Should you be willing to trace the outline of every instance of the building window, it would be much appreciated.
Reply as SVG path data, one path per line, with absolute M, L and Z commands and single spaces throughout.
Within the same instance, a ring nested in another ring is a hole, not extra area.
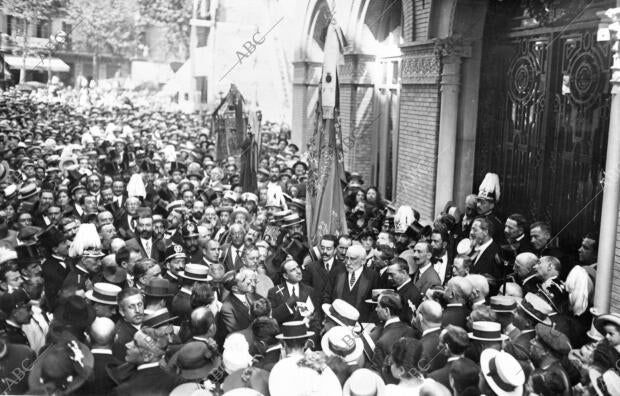
M 7 19 L 7 34 L 11 36 L 19 36 L 23 35 L 23 28 L 24 20 L 21 18 L 16 17 L 8 14 Z
M 36 26 L 36 33 L 35 37 L 40 38 L 49 38 L 50 36 L 50 22 L 48 21 L 40 21 Z
M 73 28 L 72 24 L 64 22 L 62 22 L 62 31 L 66 33 L 66 38 L 65 42 L 64 47 L 67 51 L 71 51 L 72 49 L 72 45 L 71 36 Z

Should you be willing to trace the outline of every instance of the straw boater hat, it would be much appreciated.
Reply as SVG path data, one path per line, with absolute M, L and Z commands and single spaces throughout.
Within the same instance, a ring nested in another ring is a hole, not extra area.
M 490 308 L 494 311 L 500 313 L 509 313 L 513 312 L 516 308 L 516 303 L 514 298 L 510 296 L 505 296 L 499 295 L 497 296 L 492 296 L 490 299 Z
M 85 292 L 85 297 L 90 300 L 99 303 L 109 305 L 117 305 L 117 295 L 123 290 L 118 286 L 110 283 L 98 282 L 93 285 L 93 289 Z
M 541 297 L 533 293 L 528 293 L 525 297 L 519 304 L 519 308 L 523 310 L 527 314 L 534 319 L 540 323 L 550 326 L 553 324 L 548 315 L 554 311 L 549 304 Z
M 208 274 L 209 270 L 207 266 L 199 264 L 193 264 L 191 263 L 186 265 L 183 271 L 179 271 L 178 274 L 181 278 L 202 282 L 206 282 L 212 280 L 212 277 Z
M 328 356 L 340 356 L 347 364 L 352 365 L 359 364 L 364 352 L 364 348 L 362 340 L 353 333 L 351 328 L 342 326 L 335 326 L 326 332 L 321 339 L 321 350 Z
M 491 342 L 496 341 L 501 341 L 505 340 L 509 337 L 501 333 L 501 324 L 497 322 L 487 321 L 477 321 L 473 323 L 472 328 L 472 332 L 468 333 L 469 338 L 474 340 Z
M 603 373 L 600 372 L 595 369 L 591 368 L 589 371 L 589 375 L 591 383 L 599 396 L 605 396 L 620 395 L 620 374 L 617 370 L 609 369 Z
M 525 382 L 525 375 L 521 366 L 517 360 L 511 355 L 505 352 L 489 348 L 481 352 L 480 362 L 481 370 L 487 383 L 497 396 L 519 396 L 523 394 L 523 386 Z
M 360 315 L 359 311 L 353 306 L 345 301 L 340 299 L 335 299 L 332 304 L 323 304 L 322 309 L 326 316 L 339 325 L 344 326 L 351 328 L 355 327 L 355 326 L 359 319 Z
M 594 325 L 596 329 L 599 333 L 604 334 L 604 326 L 608 324 L 613 324 L 620 329 L 620 314 L 614 313 L 607 313 L 609 314 L 604 314 L 597 317 L 594 321 Z
M 361 368 L 354 371 L 344 384 L 343 389 L 343 396 L 381 396 L 386 395 L 386 386 L 382 378 L 378 374 L 371 370 L 365 368 Z

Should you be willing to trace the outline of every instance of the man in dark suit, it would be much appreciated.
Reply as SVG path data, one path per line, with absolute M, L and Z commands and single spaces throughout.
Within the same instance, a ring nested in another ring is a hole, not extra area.
M 22 329 L 22 326 L 30 323 L 32 315 L 31 309 L 28 303 L 30 299 L 23 289 L 18 289 L 14 291 L 0 296 L 0 310 L 5 314 L 5 319 L 0 322 L 0 332 L 5 332 L 4 339 L 10 343 L 24 345 L 30 347 L 29 341 L 25 333 Z
M 344 262 L 339 260 L 336 254 L 336 246 L 337 240 L 335 235 L 327 234 L 322 236 L 319 246 L 320 256 L 319 260 L 312 261 L 303 268 L 303 282 L 314 289 L 319 296 L 331 295 L 331 290 L 338 274 L 346 272 Z M 323 303 L 332 302 L 323 300 Z
M 181 288 L 172 300 L 171 307 L 171 312 L 180 318 L 181 322 L 189 321 L 192 310 L 191 302 L 192 288 L 196 282 L 207 282 L 209 279 L 209 268 L 200 264 L 190 264 L 192 263 L 186 265 L 183 271 L 179 271 L 178 278 L 181 282 Z
M 116 385 L 107 373 L 106 366 L 116 367 L 124 362 L 115 358 L 112 354 L 112 347 L 116 333 L 114 322 L 108 318 L 98 317 L 92 324 L 89 330 L 91 344 L 91 349 L 94 359 L 94 367 L 93 374 L 83 386 L 81 390 L 84 394 L 95 395 L 108 395 Z
M 233 332 L 242 330 L 248 327 L 251 322 L 251 318 L 250 307 L 252 302 L 260 297 L 255 293 L 256 279 L 256 275 L 254 271 L 246 268 L 241 268 L 232 279 L 230 287 L 231 292 L 223 301 L 218 318 L 217 334 L 216 338 L 219 342 L 223 342 L 227 335 Z
M 140 203 L 139 199 L 135 197 L 129 197 L 125 202 L 125 208 L 123 213 L 117 220 L 115 224 L 120 236 L 126 240 L 136 237 L 136 233 L 138 210 Z
M 449 325 L 459 326 L 464 329 L 467 328 L 467 318 L 471 312 L 467 305 L 468 300 L 472 292 L 473 288 L 470 281 L 468 279 L 461 277 L 456 277 L 449 280 L 444 292 L 444 298 L 447 303 L 442 316 L 442 328 L 445 328 Z
M 415 320 L 417 327 L 422 333 L 420 340 L 422 344 L 423 351 L 419 362 L 419 366 L 423 373 L 429 373 L 443 367 L 446 361 L 446 357 L 442 352 L 439 343 L 439 337 L 441 329 L 442 309 L 440 304 L 432 300 L 426 300 L 419 305 Z
M 9 343 L 4 339 L 0 337 L 0 378 L 4 379 L 0 383 L 0 392 L 3 394 L 26 394 L 28 390 L 28 376 L 24 369 L 31 367 L 35 361 L 37 355 L 28 346 L 24 345 Z M 21 372 L 25 374 L 20 376 Z
M 427 377 L 432 379 L 440 383 L 450 389 L 449 375 L 451 367 L 455 361 L 464 358 L 464 353 L 469 345 L 469 338 L 467 332 L 462 328 L 450 325 L 440 334 L 440 341 L 445 347 L 447 358 L 445 366 L 430 373 Z
M 445 285 L 448 280 L 452 277 L 452 269 L 454 257 L 454 251 L 449 249 L 448 248 L 449 238 L 450 238 L 449 234 L 445 231 L 434 229 L 431 235 L 431 247 L 433 255 L 431 259 L 433 266 L 441 281 L 441 285 Z
M 69 265 L 64 261 L 67 259 L 69 244 L 63 233 L 54 226 L 46 230 L 39 239 L 42 246 L 46 248 L 48 253 L 45 260 L 42 265 L 42 276 L 44 280 L 45 299 L 53 306 L 57 296 L 62 287 L 64 280 L 70 271 Z
M 420 291 L 420 293 L 425 294 L 427 290 L 433 287 L 441 285 L 441 280 L 435 271 L 431 262 L 432 252 L 430 243 L 424 241 L 420 241 L 413 247 L 413 260 L 417 268 L 417 270 L 413 277 L 414 284 Z
M 126 245 L 129 248 L 140 252 L 142 258 L 151 258 L 158 262 L 163 261 L 165 249 L 163 242 L 160 240 L 155 240 L 153 237 L 153 220 L 151 214 L 143 214 L 137 219 L 136 234 L 134 238 L 127 240 Z
M 114 389 L 113 395 L 124 396 L 146 395 L 167 396 L 178 385 L 182 382 L 181 378 L 165 370 L 160 366 L 159 362 L 164 356 L 168 342 L 168 335 L 155 329 L 150 328 L 146 328 L 135 333 L 132 340 L 129 343 L 127 354 L 126 361 L 137 365 L 137 369 L 129 379 Z
M 336 299 L 341 299 L 358 308 L 360 315 L 360 322 L 368 322 L 371 312 L 370 305 L 364 301 L 371 298 L 372 289 L 375 289 L 378 282 L 378 274 L 364 265 L 366 261 L 366 250 L 360 245 L 353 245 L 348 248 L 346 255 L 347 259 L 345 266 L 346 272 L 339 273 L 336 277 L 329 302 L 333 302 Z
M 402 303 L 403 305 L 401 319 L 407 323 L 411 323 L 415 309 L 419 305 L 423 298 L 423 296 L 412 281 L 409 272 L 409 266 L 406 260 L 399 257 L 395 257 L 387 269 L 389 283 L 394 287 L 402 299 Z
M 112 202 L 105 205 L 106 209 L 114 214 L 115 218 L 119 218 L 122 213 L 124 211 L 125 203 L 127 199 L 125 195 L 125 183 L 121 180 L 114 180 L 112 184 L 112 189 L 113 195 Z
M 561 271 L 559 275 L 560 280 L 564 281 L 570 271 L 577 262 L 563 251 L 551 245 L 552 231 L 551 227 L 547 222 L 535 222 L 530 225 L 530 240 L 534 249 L 534 253 L 539 257 L 552 256 L 559 260 L 561 264 Z
M 226 271 L 237 270 L 243 266 L 243 261 L 242 259 L 244 248 L 245 229 L 239 224 L 234 224 L 230 226 L 229 232 L 231 243 L 222 246 L 223 256 L 223 261 Z
M 400 297 L 396 292 L 389 290 L 382 293 L 377 300 L 378 303 L 376 309 L 377 315 L 379 319 L 383 324 L 374 328 L 370 335 L 374 342 L 375 346 L 370 366 L 376 371 L 381 372 L 384 365 L 385 357 L 389 355 L 393 344 L 402 337 L 414 337 L 414 330 L 407 324 L 400 320 L 403 307 Z
M 515 282 L 521 286 L 524 296 L 528 293 L 536 293 L 538 290 L 538 275 L 535 269 L 536 264 L 538 263 L 538 259 L 534 253 L 526 252 L 516 256 L 514 265 L 513 266 Z
M 302 272 L 297 262 L 293 260 L 288 260 L 282 266 L 282 276 L 285 281 L 280 284 L 275 286 L 268 291 L 268 298 L 272 307 L 272 317 L 277 320 L 278 324 L 285 322 L 304 319 L 303 317 L 313 313 L 315 307 L 318 307 L 319 302 L 312 288 L 302 283 L 301 284 Z M 307 302 L 310 301 L 313 307 L 312 312 L 307 312 Z
M 475 242 L 473 264 L 470 269 L 470 273 L 475 274 L 486 274 L 492 276 L 497 282 L 504 278 L 505 271 L 503 260 L 501 259 L 499 246 L 495 242 L 492 237 L 493 231 L 493 224 L 485 218 L 480 217 L 475 219 L 472 225 L 470 236 Z
M 506 220 L 504 227 L 504 235 L 508 245 L 513 252 L 515 256 L 525 252 L 534 252 L 535 250 L 527 233 L 529 229 L 527 220 L 522 214 L 516 213 L 509 216 Z
M 114 357 L 122 361 L 125 361 L 126 349 L 126 344 L 132 340 L 134 335 L 140 328 L 144 318 L 144 307 L 143 296 L 141 290 L 136 288 L 131 287 L 123 290 L 117 296 L 119 311 L 121 318 L 116 324 L 116 338 L 112 349 Z

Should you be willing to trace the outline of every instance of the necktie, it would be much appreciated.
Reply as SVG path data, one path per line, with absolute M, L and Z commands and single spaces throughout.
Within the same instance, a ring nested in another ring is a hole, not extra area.
M 326 261 L 325 266 L 325 268 L 328 273 L 330 270 L 329 262 L 328 264 Z
M 352 272 L 350 278 L 349 285 L 350 283 L 350 288 L 353 288 L 354 285 L 356 280 L 355 273 L 356 272 Z
M 296 300 L 298 297 L 297 290 L 295 285 L 293 285 L 292 288 L 292 295 Z
M 150 240 L 146 240 L 145 243 L 145 250 L 148 257 L 149 258 L 151 258 L 151 242 Z

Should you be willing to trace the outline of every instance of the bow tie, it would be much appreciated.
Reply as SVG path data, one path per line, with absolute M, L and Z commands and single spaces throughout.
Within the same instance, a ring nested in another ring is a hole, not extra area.
M 432 258 L 431 261 L 432 264 L 440 263 L 444 263 L 443 262 L 442 258 Z

